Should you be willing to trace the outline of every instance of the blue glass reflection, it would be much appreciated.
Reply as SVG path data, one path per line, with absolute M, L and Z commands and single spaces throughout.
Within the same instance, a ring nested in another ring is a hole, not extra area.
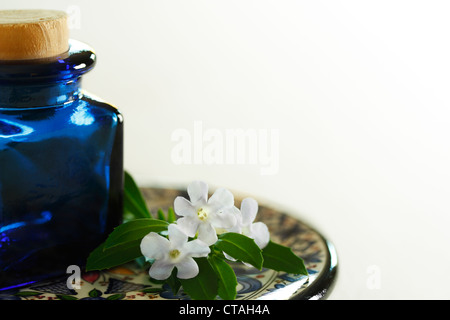
M 41 217 L 33 220 L 29 221 L 16 222 L 11 224 L 0 227 L 0 232 L 6 232 L 6 231 L 14 229 L 19 228 L 26 225 L 27 224 L 31 225 L 36 224 L 42 224 L 47 222 L 51 220 L 52 216 L 52 215 L 49 211 L 45 211 L 41 213 Z
M 0 118 L 0 138 L 8 138 L 27 135 L 33 132 L 32 128 L 19 123 L 17 123 L 3 119 L 2 121 Z
M 81 101 L 77 107 L 75 109 L 70 118 L 71 123 L 72 123 L 79 126 L 86 126 L 91 125 L 94 121 L 95 119 L 92 114 L 91 114 L 87 104 L 85 101 Z

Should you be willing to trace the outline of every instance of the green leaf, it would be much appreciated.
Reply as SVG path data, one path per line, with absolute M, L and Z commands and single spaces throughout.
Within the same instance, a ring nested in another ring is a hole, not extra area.
M 88 294 L 90 298 L 91 297 L 96 298 L 101 296 L 102 294 L 102 292 L 96 289 L 92 289 Z
M 309 275 L 302 259 L 293 253 L 293 251 L 289 248 L 273 242 L 269 241 L 268 245 L 262 250 L 264 260 L 263 267 L 277 271 L 281 271 L 294 274 L 298 274 Z
M 144 237 L 151 232 L 156 232 L 156 233 L 167 230 L 169 223 L 165 221 L 160 220 L 151 218 L 143 218 L 129 221 L 120 225 L 114 229 L 105 242 L 105 250 L 121 244 L 132 241 L 140 240 Z
M 241 234 L 228 232 L 220 235 L 218 240 L 214 246 L 218 249 L 223 251 L 235 259 L 248 263 L 261 271 L 263 263 L 263 258 L 261 250 L 254 241 L 254 240 Z
M 146 203 L 142 194 L 136 183 L 132 177 L 129 173 L 125 171 L 124 182 L 124 213 L 130 220 L 130 214 L 135 218 L 151 218 L 151 214 L 147 207 Z
M 164 213 L 162 209 L 160 209 L 162 208 L 158 209 L 157 213 L 157 217 L 159 220 L 166 221 L 166 218 Z
M 181 282 L 180 281 L 176 276 L 177 271 L 176 268 L 174 268 L 171 275 L 166 281 L 166 282 L 169 286 L 171 289 L 173 294 L 176 295 L 177 295 L 179 291 L 181 286 Z
M 206 258 L 199 258 L 195 259 L 199 267 L 199 273 L 196 277 L 189 279 L 179 279 L 184 290 L 193 300 L 213 300 L 217 297 L 218 291 L 218 281 L 217 276 L 214 270 Z
M 79 300 L 78 298 L 70 295 L 56 295 L 57 298 L 61 300 Z
M 161 220 L 166 221 L 169 223 L 171 223 L 175 222 L 177 218 L 175 213 L 172 207 L 169 207 L 167 211 L 167 216 L 164 212 L 163 209 L 159 208 L 157 212 L 157 219 Z
M 109 249 L 105 249 L 103 244 L 98 247 L 93 251 L 92 251 L 87 260 L 86 271 L 98 270 L 107 269 L 118 266 L 138 258 L 143 255 L 140 250 L 140 240 L 137 240 L 124 243 L 113 247 Z
M 135 263 L 140 267 L 138 268 L 144 269 L 148 264 L 148 262 L 144 256 L 140 256 L 142 257 L 139 257 L 135 259 Z
M 176 215 L 173 208 L 171 207 L 169 207 L 168 212 L 168 217 L 167 221 L 170 223 L 172 223 L 176 221 L 177 220 Z
M 209 261 L 215 272 L 218 277 L 218 295 L 224 300 L 235 300 L 237 293 L 236 289 L 238 284 L 236 276 L 234 271 L 230 265 L 222 259 L 214 255 L 208 258 Z
M 127 296 L 123 293 L 117 293 L 119 294 L 114 294 L 107 297 L 106 300 L 121 300 L 125 298 Z

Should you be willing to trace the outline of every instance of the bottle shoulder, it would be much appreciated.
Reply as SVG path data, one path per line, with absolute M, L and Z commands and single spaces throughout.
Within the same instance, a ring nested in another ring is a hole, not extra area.
M 111 103 L 106 101 L 91 93 L 83 90 L 79 100 L 77 104 L 83 104 L 88 106 L 94 110 L 102 111 L 105 113 L 110 114 L 116 117 L 120 123 L 123 122 L 123 116 L 118 107 Z

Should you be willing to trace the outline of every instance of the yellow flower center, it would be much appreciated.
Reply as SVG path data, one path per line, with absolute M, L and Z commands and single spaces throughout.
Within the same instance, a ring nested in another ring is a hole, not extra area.
M 199 219 L 203 221 L 207 219 L 208 215 L 208 213 L 202 208 L 200 208 L 197 213 Z
M 169 256 L 173 259 L 177 258 L 180 254 L 179 250 L 175 249 L 173 251 L 172 249 L 169 253 Z

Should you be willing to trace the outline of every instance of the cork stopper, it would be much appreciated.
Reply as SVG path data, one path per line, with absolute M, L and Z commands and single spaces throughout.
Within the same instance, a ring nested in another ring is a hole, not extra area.
M 69 30 L 67 20 L 67 15 L 64 11 L 48 10 L 0 10 L 0 60 L 22 60 L 48 58 L 57 56 L 65 52 L 69 49 Z

